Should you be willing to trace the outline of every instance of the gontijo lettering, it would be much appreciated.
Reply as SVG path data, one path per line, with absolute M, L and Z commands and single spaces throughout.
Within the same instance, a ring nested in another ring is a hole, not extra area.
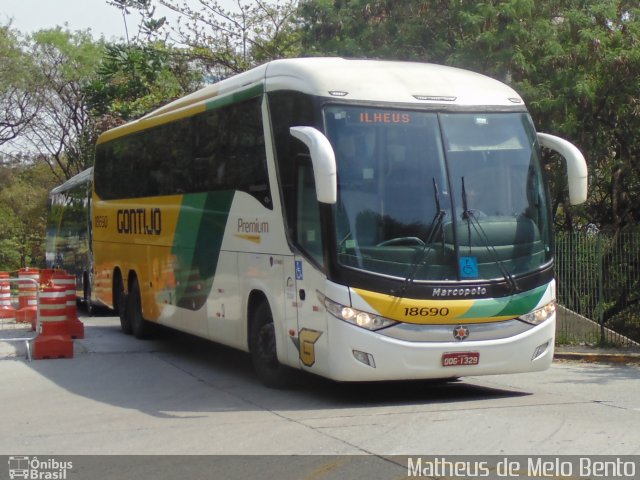
M 118 233 L 129 234 L 156 235 L 160 235 L 162 227 L 162 218 L 161 209 L 157 208 L 146 209 L 144 208 L 138 208 L 134 209 L 121 209 L 117 210 L 117 229 Z

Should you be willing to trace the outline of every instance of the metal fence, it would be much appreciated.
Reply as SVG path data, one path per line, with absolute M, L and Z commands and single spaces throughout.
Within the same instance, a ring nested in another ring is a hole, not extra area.
M 40 330 L 40 301 L 39 282 L 32 278 L 15 278 L 1 277 L 0 282 L 0 342 L 23 345 L 29 362 L 32 358 L 31 349 L 31 343 L 35 338 Z M 21 316 L 20 307 L 30 305 L 36 322 L 31 324 L 26 315 Z M 20 296 L 28 288 L 32 296 L 32 301 Z M 25 284 L 31 287 L 24 288 Z M 16 288 L 19 284 L 20 288 Z
M 568 320 L 574 311 L 576 315 L 575 321 L 559 322 L 558 341 L 565 343 L 594 343 L 602 345 L 613 344 L 629 346 L 640 342 L 640 233 L 607 234 L 600 232 L 586 232 L 582 233 L 559 233 L 556 237 L 556 266 L 558 303 L 569 310 L 560 309 Z M 596 328 L 586 328 L 587 323 L 579 321 L 579 317 L 585 317 L 597 323 Z

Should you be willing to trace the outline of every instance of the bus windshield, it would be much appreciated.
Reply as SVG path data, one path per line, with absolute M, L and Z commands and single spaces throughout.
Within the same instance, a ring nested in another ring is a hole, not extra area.
M 444 113 L 338 105 L 331 105 L 324 108 L 325 129 L 336 154 L 338 178 L 338 201 L 334 208 L 338 262 L 342 266 L 415 281 L 469 280 L 511 278 L 540 268 L 551 260 L 551 242 L 547 196 L 539 159 L 534 128 L 527 113 Z

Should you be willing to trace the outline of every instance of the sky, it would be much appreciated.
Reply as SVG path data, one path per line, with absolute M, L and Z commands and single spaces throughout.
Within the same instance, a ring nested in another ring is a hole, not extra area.
M 91 29 L 93 35 L 96 39 L 103 35 L 107 40 L 120 38 L 125 39 L 125 29 L 121 12 L 115 7 L 108 4 L 106 0 L 0 0 L 0 25 L 5 25 L 10 19 L 14 20 L 11 26 L 23 33 L 29 33 L 42 29 L 66 25 L 70 31 Z M 134 34 L 137 30 L 138 19 L 133 13 L 126 18 L 130 33 Z M 166 15 L 171 22 L 171 12 L 158 5 L 156 16 Z M 235 2 L 231 0 L 222 0 L 220 4 L 232 7 Z M 192 5 L 197 5 L 197 0 L 188 0 Z
M 106 0 L 0 0 L 0 22 L 5 25 L 9 19 L 13 20 L 12 26 L 23 33 L 30 33 L 41 29 L 67 25 L 70 30 L 84 30 L 90 28 L 95 39 L 103 35 L 106 39 L 119 38 L 125 38 L 125 30 L 122 16 L 119 10 L 115 7 L 108 5 Z M 137 25 L 137 20 L 131 19 L 127 20 L 130 30 Z

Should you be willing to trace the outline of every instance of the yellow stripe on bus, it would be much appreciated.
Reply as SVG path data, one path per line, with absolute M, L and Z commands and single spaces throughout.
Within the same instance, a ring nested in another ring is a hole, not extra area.
M 234 236 L 254 243 L 259 244 L 261 243 L 261 237 L 260 235 L 252 234 L 235 234 Z
M 168 113 L 148 118 L 143 118 L 137 121 L 132 122 L 110 130 L 102 134 L 97 140 L 97 144 L 101 144 L 117 138 L 172 122 L 177 120 L 195 115 L 206 110 L 206 104 L 202 104 L 195 106 L 188 106 L 181 109 L 169 111 Z
M 467 324 L 495 322 L 514 318 L 514 316 L 494 316 L 488 315 L 480 317 L 465 316 L 469 311 L 479 300 L 468 299 L 444 300 L 402 298 L 380 293 L 354 288 L 353 291 L 359 295 L 376 313 L 386 318 L 406 323 L 419 324 L 453 324 L 461 322 Z

